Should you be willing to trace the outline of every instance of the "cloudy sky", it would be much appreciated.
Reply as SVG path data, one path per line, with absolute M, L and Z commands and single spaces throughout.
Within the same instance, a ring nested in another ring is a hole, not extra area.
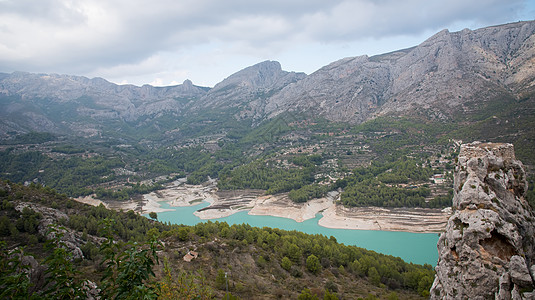
M 265 60 L 278 60 L 287 71 L 300 71 L 308 74 L 333 61 L 350 56 L 379 54 L 416 45 L 438 31 L 445 29 L 456 31 L 466 28 L 474 29 L 491 25 L 535 19 L 535 1 L 531 0 L 271 0 L 32 0 L 0 0 L 0 72 L 20 71 L 80 75 L 91 77 L 101 77 L 116 83 L 167 85 L 182 83 L 186 79 L 191 79 L 196 85 L 213 86 L 236 71 Z

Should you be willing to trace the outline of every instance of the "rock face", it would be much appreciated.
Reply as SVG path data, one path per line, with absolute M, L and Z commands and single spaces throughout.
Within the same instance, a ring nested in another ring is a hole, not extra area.
M 0 137 L 7 131 L 25 132 L 30 131 L 43 131 L 55 133 L 72 133 L 84 135 L 84 131 L 99 131 L 99 123 L 107 123 L 114 121 L 131 122 L 143 117 L 156 117 L 164 113 L 173 113 L 177 115 L 183 111 L 187 102 L 204 96 L 209 89 L 193 85 L 191 81 L 187 80 L 181 85 L 165 87 L 154 87 L 147 84 L 141 87 L 130 85 L 117 85 L 100 78 L 89 79 L 85 77 L 77 76 L 50 74 L 37 74 L 17 72 L 10 74 L 0 74 L 0 102 L 2 106 L 0 113 Z
M 534 299 L 535 243 L 535 215 L 524 198 L 527 190 L 526 176 L 522 163 L 516 160 L 512 144 L 475 143 L 461 145 L 454 180 L 454 197 L 453 202 L 454 214 L 450 217 L 445 232 L 440 236 L 438 244 L 439 257 L 435 280 L 431 289 L 431 299 Z
M 311 74 L 301 81 L 286 87 L 267 101 L 264 113 L 268 116 L 274 116 L 286 111 L 302 112 L 307 111 L 314 115 L 320 115 L 330 120 L 355 123 L 359 123 L 379 115 L 417 113 L 435 119 L 448 119 L 460 112 L 466 112 L 483 103 L 491 101 L 519 99 L 535 90 L 533 83 L 535 79 L 535 21 L 515 23 L 472 30 L 467 29 L 457 32 L 441 31 L 415 47 L 370 57 L 366 56 L 346 58 L 332 63 Z
M 193 110 L 206 109 L 233 109 L 239 111 L 238 118 L 261 117 L 253 114 L 265 105 L 265 100 L 285 87 L 306 77 L 305 73 L 288 72 L 283 70 L 279 62 L 273 61 L 264 61 L 239 71 L 220 82 L 203 97 L 192 106 Z
M 67 220 L 69 219 L 68 215 L 59 210 L 32 203 L 28 203 L 22 202 L 15 207 L 16 210 L 22 212 L 25 207 L 27 207 L 42 215 L 37 229 L 40 235 L 47 237 L 47 239 L 52 239 L 55 237 L 55 233 L 48 231 L 50 230 L 49 226 L 59 223 L 61 219 Z M 61 241 L 63 245 L 72 255 L 72 259 L 83 259 L 84 257 L 83 252 L 80 247 L 86 243 L 80 237 L 81 234 L 71 229 L 61 229 L 57 228 L 57 232 L 62 234 Z

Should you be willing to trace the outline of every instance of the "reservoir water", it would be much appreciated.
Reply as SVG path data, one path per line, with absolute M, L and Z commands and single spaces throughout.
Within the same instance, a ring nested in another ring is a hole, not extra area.
M 269 227 L 287 230 L 296 230 L 311 234 L 321 234 L 327 236 L 334 236 L 338 242 L 348 245 L 353 245 L 386 254 L 401 257 L 404 261 L 420 264 L 429 264 L 435 267 L 438 259 L 437 245 L 438 239 L 438 234 L 434 233 L 417 233 L 382 231 L 336 229 L 326 228 L 318 225 L 321 214 L 316 215 L 315 219 L 310 219 L 300 223 L 291 219 L 269 216 L 260 216 L 248 215 L 248 211 L 241 211 L 230 216 L 211 220 L 212 221 L 227 222 L 229 225 L 246 223 L 252 226 L 261 227 Z M 206 222 L 193 214 L 197 210 L 209 205 L 206 201 L 198 205 L 186 207 L 172 207 L 166 202 L 159 202 L 163 208 L 174 210 L 158 213 L 158 220 L 164 222 L 169 222 L 175 224 L 194 225 L 201 222 Z

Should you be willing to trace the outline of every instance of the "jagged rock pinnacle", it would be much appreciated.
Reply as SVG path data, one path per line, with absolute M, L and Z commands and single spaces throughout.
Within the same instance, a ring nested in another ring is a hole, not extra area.
M 522 163 L 515 158 L 513 144 L 475 142 L 462 145 L 460 151 L 454 177 L 454 195 L 453 204 L 454 214 L 450 217 L 445 232 L 440 236 L 438 244 L 439 258 L 434 282 L 430 292 L 432 299 L 534 299 L 535 245 L 535 215 L 524 198 L 527 190 L 526 176 Z

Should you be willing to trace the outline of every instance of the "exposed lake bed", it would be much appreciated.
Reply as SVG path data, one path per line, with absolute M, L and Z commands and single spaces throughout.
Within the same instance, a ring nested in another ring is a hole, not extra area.
M 169 211 L 169 208 L 162 208 L 159 202 L 167 202 L 172 207 L 190 206 L 205 201 L 211 204 L 196 211 L 195 215 L 204 220 L 211 220 L 229 216 L 242 211 L 248 211 L 248 215 L 264 215 L 287 218 L 300 222 L 315 218 L 317 214 L 321 212 L 323 216 L 319 221 L 319 225 L 327 228 L 396 231 L 427 233 L 437 233 L 443 231 L 451 213 L 450 209 L 398 208 L 354 207 L 349 208 L 336 203 L 340 194 L 335 191 L 329 192 L 326 197 L 311 200 L 304 203 L 295 203 L 289 199 L 286 193 L 274 195 L 267 195 L 261 190 L 218 191 L 214 181 L 204 185 L 189 185 L 181 181 L 176 181 L 165 189 L 143 195 L 143 202 L 140 209 L 142 213 Z
M 171 183 L 164 189 L 143 195 L 141 199 L 122 202 L 104 203 L 110 208 L 126 210 L 131 209 L 143 214 L 154 212 L 158 213 L 158 220 L 178 224 L 192 225 L 209 220 L 236 224 L 247 223 L 252 226 L 265 227 L 274 227 L 286 230 L 298 230 L 306 233 L 333 236 L 340 242 L 349 245 L 354 245 L 390 255 L 398 256 L 410 262 L 435 265 L 438 257 L 436 246 L 438 239 L 437 233 L 443 230 L 450 214 L 450 210 L 405 208 L 348 208 L 336 203 L 339 196 L 339 192 L 333 191 L 323 198 L 310 200 L 305 203 L 293 203 L 286 194 L 266 195 L 264 191 L 256 190 L 218 191 L 215 180 L 202 185 L 189 185 L 182 179 Z M 86 204 L 93 202 L 85 199 Z M 96 204 L 101 202 L 92 201 Z

